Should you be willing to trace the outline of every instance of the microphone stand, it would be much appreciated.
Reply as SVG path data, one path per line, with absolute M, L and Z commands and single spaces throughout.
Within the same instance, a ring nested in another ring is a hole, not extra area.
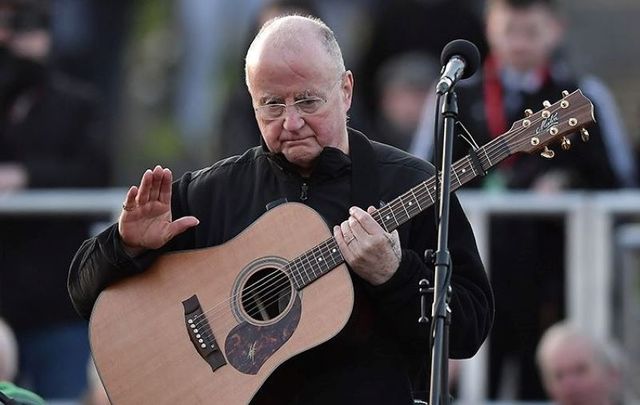
M 438 114 L 436 120 L 436 145 L 438 145 L 438 138 L 442 140 L 440 180 L 440 193 L 437 197 L 439 202 L 436 221 L 438 238 L 437 249 L 432 256 L 435 272 L 433 295 L 431 334 L 431 364 L 429 405 L 446 405 L 450 404 L 448 387 L 449 327 L 451 320 L 451 311 L 448 305 L 451 291 L 450 283 L 452 268 L 450 253 L 448 249 L 448 239 L 452 154 L 454 134 L 454 128 L 458 113 L 457 97 L 454 91 L 451 89 L 436 98 L 443 101 L 437 104 L 437 109 L 441 109 L 442 120 Z M 424 313 L 419 320 L 424 323 Z M 421 282 L 421 288 L 425 285 Z

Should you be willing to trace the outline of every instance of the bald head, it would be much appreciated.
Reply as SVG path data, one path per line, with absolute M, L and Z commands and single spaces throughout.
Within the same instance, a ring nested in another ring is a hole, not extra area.
M 345 70 L 342 54 L 333 32 L 327 25 L 318 18 L 295 15 L 287 16 L 277 17 L 266 22 L 254 39 L 247 52 L 245 63 L 245 77 L 248 88 L 250 85 L 250 71 L 262 60 L 274 53 L 286 55 L 303 55 L 310 49 L 318 48 L 318 55 L 326 57 L 326 61 L 317 61 L 321 63 L 327 63 L 329 68 L 335 70 L 329 74 L 334 77 Z
M 612 399 L 617 393 L 622 370 L 619 359 L 611 345 L 596 340 L 569 323 L 562 322 L 553 326 L 546 331 L 540 342 L 537 353 L 537 359 L 545 388 L 551 398 L 560 405 L 570 405 L 574 404 L 589 405 L 601 405 L 610 404 Z
M 18 355 L 16 339 L 10 327 L 0 317 L 0 381 L 13 381 L 17 371 L 18 360 L 17 359 Z

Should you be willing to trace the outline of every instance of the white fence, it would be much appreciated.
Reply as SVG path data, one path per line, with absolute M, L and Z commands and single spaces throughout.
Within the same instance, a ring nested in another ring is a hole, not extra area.
M 490 259 L 488 255 L 488 244 L 489 219 L 490 215 L 513 214 L 527 216 L 561 216 L 565 218 L 565 236 L 566 298 L 567 316 L 596 337 L 607 339 L 612 336 L 613 302 L 613 285 L 614 223 L 617 219 L 640 214 L 640 192 L 620 191 L 604 193 L 586 193 L 573 192 L 559 195 L 522 193 L 496 194 L 466 191 L 457 193 L 472 224 L 485 265 L 490 269 Z M 465 364 L 461 384 L 461 399 L 477 403 L 486 396 L 486 351 L 484 347 L 474 358 Z M 640 216 L 635 219 L 640 223 Z
M 563 216 L 566 222 L 566 249 L 567 289 L 566 293 L 568 317 L 574 320 L 594 335 L 606 339 L 612 335 L 612 294 L 614 238 L 613 222 L 619 217 L 637 214 L 640 223 L 640 192 L 578 193 L 569 193 L 558 195 L 536 195 L 528 193 L 512 193 L 504 194 L 469 191 L 462 191 L 457 193 L 474 229 L 480 250 L 486 265 L 490 268 L 488 252 L 489 217 L 493 215 L 512 214 L 527 216 Z M 11 194 L 0 194 L 0 215 L 65 214 L 93 214 L 106 213 L 117 219 L 126 190 L 122 189 L 101 190 L 59 190 L 33 191 Z M 460 402 L 481 403 L 486 396 L 486 351 L 484 347 L 474 358 L 464 363 L 461 383 Z

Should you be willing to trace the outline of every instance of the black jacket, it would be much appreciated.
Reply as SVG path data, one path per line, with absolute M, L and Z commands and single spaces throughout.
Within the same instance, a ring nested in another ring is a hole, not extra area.
M 426 328 L 417 324 L 419 313 L 418 281 L 424 277 L 433 278 L 432 270 L 422 260 L 425 249 L 434 248 L 436 243 L 432 209 L 399 227 L 403 257 L 397 273 L 385 284 L 374 287 L 352 273 L 356 299 L 353 314 L 348 324 L 336 338 L 289 361 L 272 375 L 260 391 L 254 403 L 286 403 L 325 404 L 351 403 L 390 404 L 411 402 L 411 380 L 426 361 Z M 173 218 L 192 214 L 201 220 L 199 225 L 176 238 L 163 250 L 199 248 L 221 244 L 238 234 L 265 212 L 265 205 L 284 198 L 304 203 L 318 211 L 329 225 L 338 224 L 348 217 L 348 210 L 354 200 L 366 206 L 367 197 L 373 205 L 391 200 L 432 175 L 432 166 L 397 149 L 369 141 L 361 134 L 350 131 L 351 158 L 333 147 L 323 151 L 311 176 L 303 179 L 280 155 L 273 155 L 258 147 L 197 172 L 186 174 L 173 185 L 172 210 Z M 493 297 L 479 256 L 471 229 L 457 201 L 454 197 L 451 206 L 450 250 L 454 261 L 452 309 L 453 317 L 450 340 L 451 356 L 466 357 L 473 355 L 489 332 L 493 316 Z M 148 252 L 134 259 L 129 259 L 122 249 L 115 225 L 101 234 L 85 242 L 76 255 L 70 269 L 69 288 L 74 305 L 87 318 L 100 291 L 119 278 L 143 271 L 162 251 Z

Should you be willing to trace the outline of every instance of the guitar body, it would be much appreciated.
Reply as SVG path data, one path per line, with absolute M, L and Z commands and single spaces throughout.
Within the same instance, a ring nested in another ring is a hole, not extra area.
M 347 268 L 342 264 L 300 291 L 293 288 L 291 280 L 279 270 L 289 261 L 332 236 L 319 214 L 302 204 L 290 203 L 273 208 L 235 238 L 220 246 L 163 255 L 145 272 L 112 285 L 101 293 L 94 307 L 90 322 L 90 339 L 93 356 L 101 379 L 113 404 L 247 404 L 271 373 L 286 360 L 334 337 L 346 324 L 353 306 L 353 288 Z M 266 308 L 275 301 L 265 298 L 252 301 L 252 295 L 244 292 L 259 293 L 275 283 L 282 285 L 278 301 L 282 310 L 269 318 Z

